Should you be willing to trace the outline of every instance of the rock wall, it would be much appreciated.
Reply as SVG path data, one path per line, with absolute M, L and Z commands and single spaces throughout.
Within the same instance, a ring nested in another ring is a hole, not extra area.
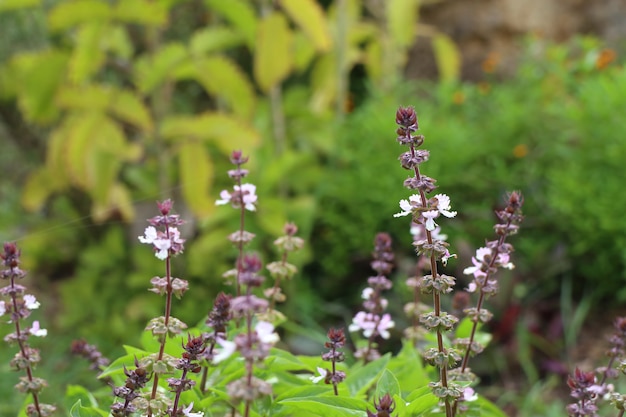
M 434 28 L 447 34 L 453 38 L 463 53 L 462 79 L 477 80 L 483 78 L 482 63 L 490 57 L 497 57 L 498 63 L 496 72 L 505 76 L 512 73 L 521 49 L 521 41 L 525 35 L 534 34 L 554 41 L 565 41 L 577 34 L 587 34 L 596 36 L 605 40 L 608 46 L 616 50 L 618 54 L 626 52 L 626 0 L 443 0 L 431 2 L 424 1 L 420 10 L 420 23 Z M 428 39 L 420 36 L 411 53 L 407 68 L 408 78 L 436 77 L 437 71 Z

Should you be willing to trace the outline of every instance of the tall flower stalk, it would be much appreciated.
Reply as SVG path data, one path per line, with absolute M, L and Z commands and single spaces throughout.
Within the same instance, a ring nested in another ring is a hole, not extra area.
M 422 276 L 418 283 L 422 293 L 432 294 L 433 311 L 420 315 L 420 322 L 430 331 L 435 332 L 438 346 L 424 352 L 424 358 L 430 363 L 439 368 L 439 380 L 430 384 L 433 392 L 444 404 L 446 417 L 453 417 L 452 403 L 463 394 L 461 388 L 451 381 L 448 374 L 448 369 L 461 359 L 457 351 L 444 345 L 444 333 L 451 331 L 459 319 L 443 311 L 441 297 L 452 291 L 455 281 L 454 277 L 438 273 L 437 260 L 445 264 L 451 256 L 444 241 L 435 239 L 433 233 L 438 226 L 435 220 L 442 216 L 450 218 L 456 216 L 456 212 L 451 210 L 449 197 L 442 193 L 430 198 L 426 196 L 436 189 L 436 180 L 422 174 L 419 166 L 429 159 L 429 151 L 417 149 L 424 143 L 424 135 L 413 135 L 418 129 L 417 115 L 412 107 L 401 108 L 396 112 L 397 140 L 402 146 L 408 146 L 409 150 L 400 155 L 399 159 L 403 168 L 411 171 L 412 175 L 404 181 L 405 188 L 418 191 L 406 200 L 401 200 L 400 205 L 402 210 L 396 217 L 411 215 L 413 222 L 424 227 L 425 238 L 414 243 L 418 254 L 428 257 L 431 274 Z
M 157 399 L 157 392 L 160 375 L 170 372 L 176 363 L 172 358 L 165 358 L 165 348 L 168 337 L 174 337 L 181 334 L 183 330 L 187 328 L 186 324 L 171 315 L 173 295 L 180 299 L 188 287 L 188 281 L 172 277 L 171 264 L 171 257 L 183 252 L 185 240 L 180 237 L 180 232 L 177 227 L 183 223 L 178 214 L 171 214 L 173 203 L 170 199 L 156 203 L 161 214 L 148 220 L 150 226 L 145 229 L 144 235 L 138 237 L 140 242 L 152 245 L 156 258 L 165 261 L 165 277 L 155 277 L 151 279 L 152 288 L 149 290 L 160 295 L 165 295 L 165 309 L 164 316 L 152 319 L 147 325 L 146 330 L 150 330 L 160 344 L 159 352 L 152 360 L 152 370 L 154 374 L 151 394 L 147 412 L 149 417 L 156 412 L 162 413 L 167 407 L 167 401 Z
M 34 296 L 26 293 L 26 288 L 18 283 L 27 273 L 19 267 L 21 253 L 15 243 L 5 243 L 0 257 L 4 268 L 0 273 L 0 280 L 10 281 L 7 285 L 0 289 L 0 316 L 6 315 L 10 316 L 8 322 L 13 324 L 15 331 L 5 336 L 4 340 L 10 344 L 17 344 L 19 349 L 10 363 L 12 369 L 16 371 L 22 371 L 26 374 L 15 387 L 20 392 L 31 395 L 33 402 L 26 407 L 26 415 L 34 417 L 46 417 L 54 414 L 56 407 L 52 405 L 42 403 L 39 398 L 40 391 L 47 386 L 46 380 L 34 376 L 34 368 L 40 361 L 40 351 L 31 347 L 28 342 L 29 336 L 43 337 L 47 335 L 47 330 L 40 328 L 39 321 L 34 321 L 30 328 L 24 328 L 22 321 L 29 317 L 32 310 L 39 308 L 40 304 Z

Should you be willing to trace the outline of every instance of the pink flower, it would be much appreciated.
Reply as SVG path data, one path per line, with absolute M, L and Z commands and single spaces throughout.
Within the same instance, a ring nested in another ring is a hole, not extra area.
M 395 327 L 395 323 L 389 314 L 385 314 L 381 317 L 372 313 L 368 313 L 361 311 L 354 316 L 352 324 L 348 325 L 351 332 L 362 330 L 364 337 L 368 338 L 373 335 L 375 331 L 384 339 L 388 339 L 390 336 L 388 329 Z
M 477 249 L 475 257 L 472 257 L 472 262 L 474 266 L 470 267 L 464 269 L 463 273 L 467 275 L 471 275 L 473 274 L 475 278 L 483 277 L 487 276 L 485 272 L 481 270 L 484 261 L 484 257 L 491 254 L 491 249 L 484 247 L 482 247 Z
M 33 310 L 39 308 L 40 304 L 36 299 L 35 296 L 27 294 L 23 298 L 25 303 L 25 307 L 30 310 Z
M 39 321 L 34 321 L 32 326 L 29 330 L 29 333 L 34 336 L 39 337 L 43 337 L 47 336 L 47 330 L 45 329 L 40 328 L 40 326 Z

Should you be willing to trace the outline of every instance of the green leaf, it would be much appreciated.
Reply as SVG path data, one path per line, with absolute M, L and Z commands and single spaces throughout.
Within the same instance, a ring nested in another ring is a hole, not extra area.
M 205 54 L 219 51 L 223 51 L 239 45 L 243 43 L 244 39 L 241 35 L 226 27 L 207 27 L 194 32 L 190 41 L 190 46 L 189 46 L 191 54 L 195 56 L 202 56 Z
M 351 398 L 346 398 L 331 396 L 325 397 L 294 397 L 280 401 L 279 403 L 298 413 L 300 410 L 324 417 L 341 417 L 352 416 L 365 417 L 367 408 L 369 404 L 361 399 Z
M 110 6 L 105 2 L 98 0 L 78 0 L 69 2 L 71 1 L 60 2 L 52 9 L 48 15 L 48 23 L 52 31 L 61 31 L 82 23 L 104 22 L 108 20 L 111 14 Z
M 386 18 L 388 31 L 390 32 L 393 43 L 403 48 L 407 48 L 414 42 L 416 34 L 415 31 L 417 24 L 419 5 L 419 0 L 386 0 Z
M 375 398 L 378 399 L 382 398 L 385 394 L 389 394 L 392 397 L 400 394 L 400 386 L 397 379 L 392 372 L 387 369 L 385 369 L 382 374 L 377 383 L 376 389 L 376 393 Z
M 50 178 L 54 178 L 55 172 L 47 169 L 47 167 L 42 167 L 29 174 L 20 196 L 20 202 L 25 209 L 29 211 L 37 211 L 43 206 L 47 199 L 52 193 L 60 188 L 50 183 Z
M 430 381 L 428 373 L 422 364 L 422 359 L 411 342 L 407 341 L 403 341 L 403 346 L 400 352 L 390 360 L 387 369 L 391 371 L 397 379 L 402 393 L 411 391 L 417 386 L 422 386 L 427 385 Z
M 304 34 L 300 32 L 295 32 L 293 40 L 294 44 L 293 49 L 294 57 L 293 55 L 294 67 L 298 71 L 303 71 L 308 68 L 310 64 L 315 56 L 316 52 L 311 40 L 307 38 Z
M 438 406 L 439 400 L 432 392 L 431 388 L 427 386 L 423 386 L 412 392 L 406 399 L 409 404 L 406 408 L 407 415 L 421 415 L 430 411 L 434 408 Z
M 474 402 L 467 403 L 470 405 L 470 410 L 476 406 L 480 409 L 478 415 L 481 417 L 507 417 L 507 414 L 490 401 L 481 396 L 479 396 L 477 400 Z
M 256 98 L 254 88 L 248 78 L 236 63 L 223 56 L 216 55 L 210 57 L 194 60 L 195 72 L 195 77 L 209 94 L 224 99 L 232 111 L 243 119 L 252 119 L 255 106 Z
M 70 417 L 107 417 L 110 413 L 91 407 L 83 407 L 80 399 L 71 407 L 70 412 Z
M 139 58 L 135 64 L 133 77 L 135 84 L 142 93 L 149 93 L 165 82 L 173 71 L 188 57 L 188 53 L 184 45 L 177 43 L 170 43 L 163 46 L 152 55 L 145 55 Z
M 98 403 L 92 393 L 85 388 L 81 386 L 77 385 L 68 385 L 66 391 L 64 401 L 65 399 L 66 404 L 74 404 L 80 401 L 90 407 L 98 407 Z
M 451 38 L 443 34 L 439 33 L 434 35 L 433 40 L 433 47 L 436 60 L 438 67 L 440 80 L 444 82 L 450 82 L 457 81 L 459 77 L 461 65 L 461 55 L 456 45 Z
M 109 26 L 101 22 L 96 22 L 92 23 L 84 24 L 76 31 L 75 38 L 75 47 L 73 48 L 69 63 L 68 74 L 71 81 L 77 84 L 81 84 L 96 73 L 101 67 L 105 60 L 105 52 L 102 43 L 103 36 L 108 32 Z
M 179 146 L 178 151 L 180 178 L 183 196 L 187 204 L 196 216 L 203 217 L 211 213 L 215 205 L 213 200 L 209 196 L 209 189 L 213 176 L 213 164 L 208 155 L 204 144 L 194 141 L 185 141 Z
M 24 8 L 38 6 L 41 4 L 41 0 L 0 0 L 0 13 L 2 12 Z
M 275 402 L 287 401 L 292 398 L 300 398 L 319 397 L 323 395 L 333 395 L 333 390 L 332 385 L 322 384 L 324 385 L 308 385 L 289 389 L 281 393 L 276 397 Z
M 231 0 L 227 1 L 219 0 L 204 0 L 209 8 L 221 15 L 233 25 L 244 37 L 249 48 L 253 49 L 256 42 L 257 20 L 253 6 L 244 0 Z
M 165 26 L 168 20 L 168 13 L 166 7 L 160 3 L 148 0 L 123 0 L 118 2 L 113 12 L 113 16 L 118 20 L 125 23 L 138 24 L 160 27 Z
M 258 132 L 247 124 L 230 115 L 218 113 L 207 113 L 207 114 L 196 116 L 170 116 L 164 119 L 160 127 L 160 132 L 166 139 L 173 140 L 184 138 L 191 138 L 203 140 L 216 145 L 226 154 L 230 154 L 233 149 L 252 149 L 259 141 L 260 137 Z
M 100 379 L 107 377 L 111 377 L 115 375 L 123 375 L 124 366 L 128 369 L 135 369 L 135 359 L 140 360 L 144 357 L 149 355 L 150 353 L 146 351 L 126 345 L 123 345 L 127 355 L 120 357 L 115 360 L 98 375 Z
M 391 356 L 390 354 L 386 354 L 378 359 L 358 368 L 349 370 L 347 373 L 347 377 L 344 382 L 348 388 L 351 396 L 356 396 L 364 394 L 375 382 L 377 378 L 389 362 Z
M 331 47 L 332 41 L 328 25 L 328 21 L 319 3 L 313 0 L 280 0 L 280 4 L 287 13 L 306 34 L 312 41 L 318 52 L 327 52 Z
M 272 348 L 270 355 L 266 360 L 266 365 L 274 371 L 304 371 L 315 372 L 316 369 L 304 363 L 296 356 L 289 352 L 282 349 Z
M 264 92 L 268 92 L 272 88 L 286 78 L 290 71 L 292 66 L 293 56 L 292 51 L 292 35 L 285 17 L 276 11 L 267 15 L 259 24 L 257 35 L 257 40 L 254 58 L 254 75 L 258 85 Z
M 19 54 L 12 61 L 10 71 L 19 85 L 17 91 L 19 106 L 27 120 L 46 123 L 53 121 L 58 116 L 58 110 L 53 102 L 56 93 L 66 73 L 68 58 L 66 54 L 57 51 L 49 50 L 41 52 Z M 40 70 L 45 67 L 45 71 Z

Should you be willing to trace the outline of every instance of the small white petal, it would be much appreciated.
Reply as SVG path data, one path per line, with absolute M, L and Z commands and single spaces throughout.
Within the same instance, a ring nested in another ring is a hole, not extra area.
M 236 343 L 222 339 L 218 337 L 216 340 L 222 348 L 218 354 L 213 357 L 213 363 L 216 364 L 226 359 L 232 355 L 236 350 Z
M 145 229 L 144 236 L 138 236 L 139 241 L 142 243 L 146 243 L 151 244 L 157 237 L 157 232 L 155 228 L 152 226 L 150 226 Z

